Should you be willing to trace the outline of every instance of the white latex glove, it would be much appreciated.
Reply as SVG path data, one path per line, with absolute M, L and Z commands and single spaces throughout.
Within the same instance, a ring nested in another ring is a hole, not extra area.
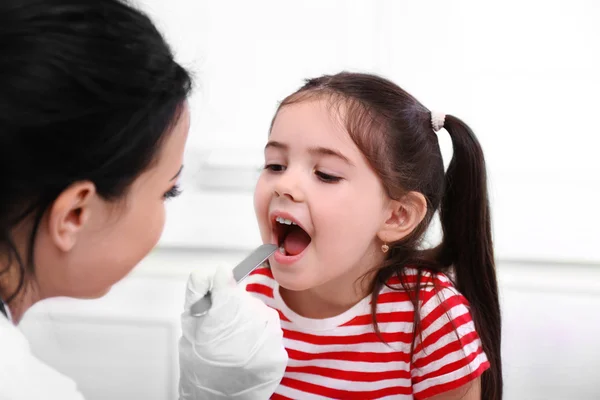
M 184 312 L 182 316 L 182 328 L 183 334 L 179 344 L 180 369 L 181 373 L 179 391 L 180 400 L 217 399 L 233 398 L 239 400 L 264 400 L 270 398 L 283 377 L 288 358 L 282 340 L 283 336 L 278 313 L 235 284 L 230 267 L 218 266 L 214 268 L 200 268 L 191 273 L 187 286 Z M 212 294 L 212 306 L 208 313 L 200 317 L 191 316 L 189 312 L 191 305 L 210 290 Z

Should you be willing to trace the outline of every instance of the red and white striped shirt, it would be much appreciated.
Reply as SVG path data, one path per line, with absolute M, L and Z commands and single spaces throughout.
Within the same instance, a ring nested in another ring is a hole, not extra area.
M 377 318 L 382 338 L 388 343 L 383 343 L 374 331 L 371 314 L 371 297 L 369 296 L 341 315 L 324 319 L 311 319 L 300 316 L 287 307 L 279 293 L 279 287 L 268 267 L 261 267 L 253 272 L 245 281 L 246 290 L 254 294 L 279 312 L 289 361 L 284 377 L 271 399 L 361 399 L 422 399 L 457 388 L 481 375 L 490 366 L 470 315 L 468 302 L 455 288 L 445 275 L 424 274 L 420 315 L 422 336 L 416 341 L 412 361 L 410 357 L 410 349 L 413 337 L 413 324 L 414 308 L 406 291 L 383 288 L 378 299 Z M 416 279 L 416 270 L 409 269 L 406 276 Z M 399 287 L 398 278 L 392 278 L 388 284 Z M 438 290 L 432 290 L 434 282 Z

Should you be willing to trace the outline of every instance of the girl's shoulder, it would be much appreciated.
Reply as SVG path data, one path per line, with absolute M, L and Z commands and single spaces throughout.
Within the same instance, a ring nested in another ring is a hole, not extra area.
M 418 269 L 413 267 L 405 267 L 400 274 L 396 274 L 389 278 L 386 283 L 382 288 L 382 293 L 390 291 L 407 292 L 414 292 L 418 289 L 421 295 L 438 291 L 443 291 L 448 290 L 458 293 L 450 276 L 444 273 L 422 268 Z
M 415 268 L 406 268 L 403 273 L 392 277 L 383 285 L 378 294 L 377 299 L 378 309 L 380 305 L 385 309 L 392 312 L 396 311 L 413 312 L 418 304 L 420 318 L 434 318 L 434 315 L 444 314 L 451 319 L 458 316 L 449 311 L 459 311 L 459 316 L 466 312 L 470 312 L 470 306 L 467 299 L 460 293 L 449 276 L 443 273 L 423 269 L 419 270 Z

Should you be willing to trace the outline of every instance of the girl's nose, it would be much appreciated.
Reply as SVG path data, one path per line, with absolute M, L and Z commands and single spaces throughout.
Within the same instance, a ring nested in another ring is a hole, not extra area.
M 277 197 L 286 197 L 295 202 L 299 202 L 304 201 L 304 194 L 300 184 L 300 180 L 295 174 L 288 170 L 281 175 L 275 185 L 274 190 L 274 195 Z

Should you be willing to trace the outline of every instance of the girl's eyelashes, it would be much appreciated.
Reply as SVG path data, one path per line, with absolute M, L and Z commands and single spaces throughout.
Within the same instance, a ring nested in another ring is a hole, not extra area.
M 266 170 L 268 170 L 272 172 L 281 172 L 285 170 L 285 166 L 278 164 L 266 164 L 264 168 Z
M 178 196 L 182 193 L 182 190 L 178 184 L 174 186 L 168 191 L 163 195 L 164 200 L 168 200 L 174 198 Z
M 336 183 L 342 180 L 343 178 L 333 175 L 316 170 L 314 172 L 317 177 L 321 181 L 325 183 Z M 271 163 L 264 166 L 264 170 L 266 170 L 275 173 L 280 173 L 285 171 L 287 167 L 280 164 Z
M 336 183 L 342 180 L 343 178 L 329 174 L 318 171 L 315 171 L 315 173 L 320 180 L 326 183 Z

